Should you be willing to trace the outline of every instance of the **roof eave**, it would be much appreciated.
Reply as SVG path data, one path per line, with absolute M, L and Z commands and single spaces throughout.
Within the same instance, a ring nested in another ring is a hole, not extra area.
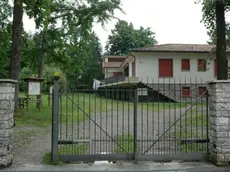
M 161 52 L 166 53 L 209 53 L 213 51 L 170 51 L 156 50 L 134 50 L 131 52 L 159 52 L 163 53 Z M 228 51 L 225 53 L 230 53 L 230 51 Z

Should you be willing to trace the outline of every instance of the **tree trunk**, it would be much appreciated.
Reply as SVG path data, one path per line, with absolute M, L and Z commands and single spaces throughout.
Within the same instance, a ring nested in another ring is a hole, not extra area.
M 43 33 L 42 44 L 41 49 L 40 62 L 38 74 L 38 78 L 42 78 L 43 76 L 44 66 L 45 62 L 46 48 L 46 42 L 44 34 Z
M 225 6 L 223 1 L 216 1 L 216 19 L 217 37 L 216 53 L 217 61 L 217 80 L 227 80 L 228 78 L 228 63 L 226 57 L 226 39 L 225 34 L 226 36 L 225 17 Z
M 15 94 L 15 110 L 17 110 L 19 106 L 19 88 L 20 70 L 20 58 L 21 44 L 22 26 L 22 21 L 23 11 L 22 0 L 14 0 L 13 22 L 12 35 L 12 45 L 11 49 L 12 56 L 10 62 L 9 78 L 19 81 L 18 82 L 16 85 Z
M 40 62 L 38 74 L 38 78 L 42 78 L 43 76 L 44 66 L 45 62 L 46 48 L 46 41 L 44 33 L 43 32 L 42 43 L 41 49 Z M 39 102 L 37 102 L 37 108 L 40 109 L 41 107 L 41 103 Z M 37 100 L 39 100 L 43 98 L 41 97 L 43 96 L 39 95 L 37 96 Z

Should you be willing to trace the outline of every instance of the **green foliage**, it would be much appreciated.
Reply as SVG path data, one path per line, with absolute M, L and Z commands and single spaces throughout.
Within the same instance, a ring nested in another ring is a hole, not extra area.
M 115 25 L 115 29 L 112 32 L 108 39 L 107 45 L 106 46 L 107 54 L 114 55 L 126 55 L 134 48 L 149 46 L 152 46 L 157 43 L 156 39 L 155 38 L 155 33 L 150 30 L 150 28 L 146 28 L 141 27 L 138 29 L 134 28 L 132 23 L 128 23 L 125 21 L 121 20 Z
M 208 34 L 211 38 L 211 39 L 215 44 L 216 40 L 216 21 L 215 4 L 217 0 L 196 0 L 196 3 L 201 3 L 202 7 L 203 16 L 202 17 L 202 21 L 204 22 L 205 26 L 207 29 L 208 30 Z M 230 1 L 228 0 L 222 0 L 225 4 L 225 12 L 228 12 L 230 9 Z
M 12 15 L 13 9 L 9 2 L 9 0 L 1 0 L 0 3 L 0 25 L 1 27 L 7 25 L 8 25 L 9 19 Z
M 2 27 L 0 26 L 0 58 L 0 78 L 4 78 L 8 77 L 8 69 L 10 60 L 10 56 L 11 40 L 11 29 L 12 25 L 10 24 L 6 25 L 2 25 Z
M 226 23 L 226 46 L 230 46 L 230 23 Z M 211 34 L 210 37 L 210 41 L 207 42 L 210 44 L 216 44 L 217 39 L 216 35 L 216 31 L 215 29 L 214 34 Z
M 35 43 L 30 43 L 24 52 L 25 58 L 29 62 L 30 68 L 35 69 L 42 68 L 39 62 L 42 56 L 42 52 L 45 53 L 45 64 L 58 66 L 63 72 L 69 76 L 74 75 L 85 75 L 82 77 L 87 79 L 86 83 L 92 82 L 92 78 L 100 76 L 99 74 L 100 68 L 98 60 L 100 57 L 100 50 L 101 52 L 100 44 L 94 33 L 92 33 L 93 22 L 99 22 L 103 24 L 113 18 L 114 18 L 114 10 L 121 10 L 120 5 L 120 0 L 105 0 L 99 1 L 91 0 L 83 1 L 79 0 L 75 1 L 69 0 L 49 0 L 45 1 L 31 0 L 24 0 L 26 11 L 29 16 L 34 18 L 35 20 L 37 31 L 36 35 L 32 38 Z M 86 69 L 93 69 L 93 70 L 89 71 Z M 45 43 L 45 47 L 41 46 Z
M 54 73 L 56 72 L 60 73 L 59 74 L 60 79 L 59 79 L 62 84 L 66 85 L 66 77 L 64 73 L 57 67 L 51 66 L 46 66 L 44 72 L 44 77 L 46 80 L 47 81 L 52 82 L 54 77 Z
M 24 80 L 25 78 L 30 77 L 34 77 L 33 72 L 30 68 L 26 67 L 25 67 L 21 69 L 20 76 L 20 88 L 19 86 L 20 90 L 21 91 L 25 92 L 27 87 L 26 84 L 26 82 Z
M 1 0 L 0 3 L 0 70 L 0 78 L 7 78 L 8 76 L 8 70 L 10 59 L 10 53 L 11 41 L 12 35 L 11 37 L 12 26 L 10 22 L 9 23 L 9 19 L 12 15 L 12 8 L 10 5 L 8 0 Z

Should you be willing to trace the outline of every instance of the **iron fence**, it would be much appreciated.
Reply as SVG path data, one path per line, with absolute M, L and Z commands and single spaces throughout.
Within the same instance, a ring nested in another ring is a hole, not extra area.
M 162 161 L 182 160 L 186 161 L 203 160 L 207 158 L 208 152 L 208 115 L 207 102 L 208 104 L 206 85 L 201 82 L 190 83 L 162 82 L 143 83 L 119 85 L 114 84 L 109 87 L 102 87 L 98 90 L 88 89 L 80 89 L 70 88 L 66 90 L 59 90 L 58 80 L 55 80 L 53 99 L 53 122 L 52 151 L 54 164 L 57 160 L 57 157 L 64 161 L 90 161 L 107 160 L 111 161 L 122 160 L 128 161 L 129 160 L 141 161 L 145 160 Z

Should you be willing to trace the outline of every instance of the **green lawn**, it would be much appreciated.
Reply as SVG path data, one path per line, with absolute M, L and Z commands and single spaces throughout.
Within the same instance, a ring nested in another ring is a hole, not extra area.
M 207 152 L 207 143 L 192 143 L 182 144 L 179 140 L 194 139 L 207 139 L 207 116 L 205 112 L 192 110 L 192 111 L 187 113 L 187 114 L 182 120 L 182 121 L 177 123 L 176 126 L 176 131 L 175 131 L 170 135 L 172 136 L 176 136 L 176 137 L 178 141 L 177 144 L 179 147 L 181 152 L 190 153 L 194 153 L 196 152 L 203 153 Z
M 98 96 L 94 94 L 89 94 L 81 93 L 79 94 L 75 93 L 73 94 L 69 94 L 68 97 L 64 95 L 60 97 L 59 111 L 60 113 L 60 120 L 63 122 L 80 122 L 84 120 L 88 120 L 90 114 L 95 113 L 102 113 L 119 110 L 123 111 L 128 111 L 132 112 L 134 108 L 133 102 L 123 101 L 111 99 L 107 99 Z M 52 114 L 51 116 L 52 111 L 51 106 L 48 106 L 48 96 L 43 94 L 42 99 L 43 101 L 41 111 L 36 109 L 36 103 L 32 101 L 29 105 L 28 112 L 24 109 L 20 109 L 15 116 L 17 126 L 18 125 L 26 125 L 39 126 L 43 127 L 51 125 Z M 147 102 L 143 103 L 138 103 L 138 109 L 140 110 L 159 111 L 164 109 L 185 108 L 186 106 L 189 107 L 189 104 L 182 103 L 156 102 Z M 21 93 L 21 98 L 23 95 Z M 34 99 L 36 98 L 32 97 Z
M 113 139 L 119 144 L 116 144 L 116 148 L 114 150 L 115 153 L 122 154 L 133 153 L 134 151 L 134 136 L 130 134 L 122 134 L 117 136 Z M 140 147 L 141 146 L 137 145 L 137 152 L 140 152 Z

